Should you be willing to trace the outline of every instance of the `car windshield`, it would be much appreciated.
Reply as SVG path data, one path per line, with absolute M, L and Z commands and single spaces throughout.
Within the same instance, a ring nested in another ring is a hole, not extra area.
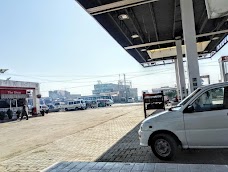
M 182 101 L 176 106 L 179 107 L 180 107 L 184 105 L 193 97 L 202 89 L 199 88 L 197 89 L 188 96 Z

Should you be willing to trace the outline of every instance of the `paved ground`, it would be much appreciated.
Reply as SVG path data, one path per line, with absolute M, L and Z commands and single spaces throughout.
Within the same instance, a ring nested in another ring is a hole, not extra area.
M 136 102 L 134 103 L 118 103 L 111 105 L 114 107 L 128 106 L 137 106 L 141 105 L 142 107 L 142 102 Z
M 126 106 L 124 107 L 115 107 L 95 109 L 80 111 L 64 112 L 49 114 L 43 117 L 32 118 L 27 121 L 5 123 L 0 125 L 0 150 L 0 171 L 39 171 L 59 161 L 94 161 L 105 152 L 129 131 L 135 127 L 143 118 L 141 106 Z
M 228 170 L 228 166 L 226 165 L 217 165 L 195 164 L 182 164 L 152 163 L 121 163 L 101 162 L 62 162 L 54 165 L 49 168 L 44 170 L 44 172 L 227 172 Z
M 137 133 L 138 125 L 143 119 L 143 111 L 142 106 L 132 106 L 121 106 L 80 111 L 64 112 L 49 114 L 43 117 L 32 118 L 27 121 L 5 123 L 0 125 L 0 156 L 0 171 L 18 172 L 37 171 L 44 169 L 57 162 L 64 162 L 83 161 L 103 162 L 120 162 L 139 163 L 162 163 L 151 152 L 150 148 L 146 147 L 140 147 Z M 192 164 L 228 164 L 228 150 L 202 150 L 200 151 L 185 151 L 178 153 L 177 158 L 169 163 Z
M 137 126 L 130 131 L 122 138 L 108 150 L 101 155 L 96 161 L 99 162 L 121 162 L 144 163 L 164 163 L 164 161 L 162 161 L 156 158 L 152 152 L 150 147 L 143 147 L 139 145 L 138 135 L 139 123 Z M 183 151 L 179 151 L 173 161 L 169 161 L 169 163 L 192 164 L 228 164 L 228 150 L 187 150 Z

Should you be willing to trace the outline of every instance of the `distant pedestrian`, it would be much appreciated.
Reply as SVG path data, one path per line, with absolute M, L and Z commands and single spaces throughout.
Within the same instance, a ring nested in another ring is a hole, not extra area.
M 28 120 L 28 115 L 26 109 L 26 105 L 23 105 L 22 111 L 21 114 L 21 119 L 19 120 L 22 120 L 24 116 L 26 116 L 26 120 Z

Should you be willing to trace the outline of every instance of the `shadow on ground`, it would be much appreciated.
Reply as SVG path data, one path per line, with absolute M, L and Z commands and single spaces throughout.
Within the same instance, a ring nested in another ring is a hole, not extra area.
M 162 161 L 156 158 L 153 154 L 150 147 L 141 147 L 139 144 L 138 133 L 137 133 L 140 126 L 140 124 L 139 124 L 129 132 L 114 145 L 97 159 L 96 162 L 121 162 L 144 163 L 167 163 L 167 161 Z M 173 161 L 169 161 L 168 163 L 194 164 L 228 164 L 228 150 L 187 150 L 183 151 L 179 151 Z

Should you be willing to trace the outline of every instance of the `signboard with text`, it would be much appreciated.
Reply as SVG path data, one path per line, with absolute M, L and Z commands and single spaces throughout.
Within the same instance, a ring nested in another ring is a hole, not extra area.
M 163 91 L 161 93 L 153 94 L 149 94 L 143 93 L 143 97 L 144 111 L 145 119 L 147 116 L 146 110 L 147 112 L 147 110 L 160 109 L 165 109 L 165 105 Z
M 22 90 L 10 89 L 6 90 L 8 89 L 3 89 L 1 90 L 0 88 L 0 94 L 25 94 L 28 92 L 26 90 Z
M 21 99 L 28 98 L 29 95 L 27 94 L 27 90 L 11 89 L 0 89 L 0 98 L 3 99 Z

